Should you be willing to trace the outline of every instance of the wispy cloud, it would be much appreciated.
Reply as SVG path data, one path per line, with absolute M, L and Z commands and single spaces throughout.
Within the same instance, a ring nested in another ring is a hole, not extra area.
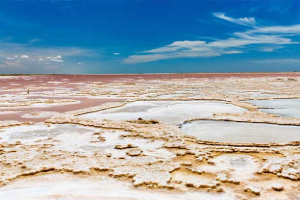
M 277 46 L 275 47 L 263 47 L 259 50 L 262 52 L 272 52 L 278 49 L 281 49 L 285 47 L 281 46 Z
M 279 34 L 300 34 L 300 24 L 295 24 L 297 25 L 285 26 L 272 26 L 258 27 L 252 30 L 248 31 L 248 33 L 262 33 Z
M 250 17 L 238 18 L 234 18 L 226 16 L 225 13 L 221 13 L 219 12 L 217 13 L 213 13 L 214 16 L 221 19 L 237 24 L 247 26 L 254 26 L 256 23 L 256 21 L 254 17 Z
M 211 41 L 198 40 L 192 41 L 176 41 L 168 45 L 153 49 L 144 51 L 136 55 L 132 55 L 125 59 L 123 63 L 139 63 L 176 58 L 203 57 L 209 57 L 220 56 L 226 54 L 231 54 L 242 53 L 246 51 L 246 47 L 251 45 L 253 50 L 253 45 L 257 46 L 256 50 L 263 52 L 270 52 L 275 49 L 284 48 L 284 45 L 299 44 L 291 39 L 293 36 L 300 35 L 300 24 L 288 26 L 262 26 L 257 24 L 255 18 L 250 17 L 240 18 L 234 18 L 226 16 L 224 13 L 214 13 L 214 16 L 220 19 L 225 20 L 240 25 L 247 26 L 249 29 L 242 32 L 236 32 L 230 35 L 233 35 L 226 39 L 222 39 Z

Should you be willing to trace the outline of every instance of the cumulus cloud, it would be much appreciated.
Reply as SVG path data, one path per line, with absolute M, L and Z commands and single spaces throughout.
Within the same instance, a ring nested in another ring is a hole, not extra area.
M 114 55 L 120 55 L 120 53 L 116 52 L 114 53 L 112 54 Z
M 1 68 L 0 73 L 43 73 L 50 68 L 53 71 L 50 73 L 56 72 L 61 73 L 64 72 L 68 72 L 68 70 L 73 69 L 75 64 L 77 63 L 76 59 L 78 58 L 83 59 L 88 59 L 91 57 L 99 56 L 99 53 L 94 50 L 76 47 L 43 47 L 35 46 L 31 41 L 27 43 L 16 43 L 9 41 L 0 39 L 0 62 Z M 55 70 L 53 66 L 57 67 L 55 72 Z
M 56 66 L 59 71 L 57 72 L 63 72 L 59 69 L 64 69 L 61 67 L 71 69 L 78 61 L 71 59 L 75 57 L 77 58 L 79 57 L 84 60 L 85 58 L 94 57 L 100 55 L 94 50 L 89 49 L 74 47 L 38 47 L 32 44 L 32 41 L 25 43 L 16 43 L 9 41 L 0 39 L 0 55 L 1 73 L 43 73 L 43 70 L 50 66 Z M 14 69 L 21 68 L 21 66 L 24 68 L 21 70 L 11 70 Z M 64 62 L 66 58 L 68 58 L 68 62 Z M 53 71 L 56 70 L 52 68 Z M 4 62 L 9 61 L 11 62 Z
M 52 57 L 55 59 L 61 60 L 60 56 L 61 57 L 70 57 L 74 56 L 89 57 L 97 56 L 98 54 L 96 51 L 89 49 L 74 47 L 38 47 L 34 46 L 30 43 L 16 43 L 0 40 L 0 58 L 6 57 L 25 58 L 33 58 L 37 60 L 41 58 L 45 60 L 47 56 L 48 57 Z
M 209 41 L 199 40 L 191 41 L 187 40 L 183 41 L 176 41 L 168 45 L 157 48 L 144 51 L 136 55 L 132 55 L 125 59 L 123 63 L 140 63 L 175 58 L 204 57 L 209 57 L 220 56 L 226 54 L 234 54 L 246 52 L 245 50 L 247 46 L 258 47 L 257 50 L 263 52 L 269 52 L 275 49 L 283 48 L 285 45 L 298 44 L 298 42 L 292 41 L 291 37 L 298 35 L 300 35 L 300 24 L 288 26 L 257 26 L 254 18 L 239 18 L 237 19 L 228 17 L 223 13 L 214 13 L 214 16 L 240 25 L 252 27 L 251 29 L 243 32 L 234 32 L 230 38 Z
M 62 60 L 62 56 L 60 55 L 56 55 L 58 56 L 50 57 L 45 58 L 53 62 L 65 62 Z
M 29 56 L 27 55 L 22 55 L 21 58 L 29 58 Z

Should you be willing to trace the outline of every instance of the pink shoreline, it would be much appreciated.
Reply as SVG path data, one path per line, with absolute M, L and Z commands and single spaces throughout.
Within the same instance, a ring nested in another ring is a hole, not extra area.
M 123 102 L 127 99 L 96 99 L 80 98 L 81 102 L 77 104 L 69 104 L 57 106 L 43 107 L 37 108 L 39 107 L 33 107 L 25 108 L 27 107 L 15 109 L 7 109 L 4 111 L 20 111 L 20 112 L 8 114 L 0 114 L 0 121 L 9 120 L 16 120 L 22 122 L 32 121 L 33 122 L 42 122 L 46 120 L 48 118 L 22 118 L 23 115 L 28 114 L 35 112 L 47 111 L 64 113 L 65 112 L 82 109 L 100 105 L 105 103 L 112 102 Z M 59 98 L 62 99 L 64 98 Z M 80 99 L 75 99 L 78 100 Z
M 81 85 L 73 85 L 68 83 L 76 83 L 80 82 L 87 83 L 97 82 L 108 83 L 118 80 L 127 79 L 132 79 L 130 80 L 122 80 L 125 82 L 135 82 L 139 80 L 154 80 L 158 79 L 163 80 L 179 79 L 190 78 L 201 79 L 206 78 L 210 79 L 223 78 L 248 78 L 271 77 L 300 77 L 300 73 L 296 72 L 282 72 L 278 73 L 202 73 L 180 74 L 140 74 L 104 75 L 27 75 L 13 76 L 13 79 L 0 79 L 0 94 L 6 93 L 1 91 L 4 87 L 11 89 L 15 89 L 22 88 L 25 92 L 25 88 L 31 86 L 29 85 L 34 85 L 38 87 L 53 87 L 62 86 L 70 88 L 76 88 Z M 63 82 L 57 85 L 50 83 L 46 82 L 54 82 Z M 30 80 L 23 80 L 24 77 L 28 78 Z M 18 85 L 9 85 L 13 83 Z M 48 91 L 52 89 L 44 89 Z M 41 84 L 46 83 L 46 85 Z
M 87 84 L 95 82 L 101 82 L 104 84 L 116 81 L 127 83 L 134 83 L 140 80 L 165 80 L 180 79 L 193 78 L 196 80 L 206 78 L 210 79 L 239 78 L 286 77 L 300 77 L 300 73 L 294 72 L 282 72 L 278 73 L 208 73 L 174 74 L 122 74 L 100 75 L 25 75 L 15 76 L 11 79 L 7 78 L 0 79 L 0 95 L 24 93 L 26 94 L 27 88 L 31 86 L 36 87 L 45 87 L 45 89 L 38 89 L 29 91 L 31 92 L 42 92 L 56 90 L 59 88 L 66 88 L 75 91 L 79 91 L 83 89 L 84 84 Z M 25 121 L 41 122 L 45 120 L 45 118 L 39 118 L 25 119 L 20 116 L 34 112 L 47 111 L 60 112 L 64 112 L 96 106 L 109 102 L 123 102 L 127 99 L 91 99 L 84 97 L 52 97 L 47 95 L 43 96 L 43 94 L 37 94 L 33 97 L 28 96 L 28 99 L 40 98 L 41 99 L 69 99 L 80 100 L 80 103 L 60 106 L 55 106 L 39 108 L 30 108 L 4 109 L 8 111 L 22 111 L 17 113 L 5 114 L 0 114 L 0 120 L 16 120 L 24 122 Z M 8 89 L 19 89 L 19 91 L 4 91 Z M 82 85 L 70 84 L 71 83 L 83 83 Z

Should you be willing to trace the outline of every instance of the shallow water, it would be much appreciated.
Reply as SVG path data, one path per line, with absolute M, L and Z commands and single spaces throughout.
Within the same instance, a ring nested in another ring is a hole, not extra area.
M 113 120 L 135 120 L 141 117 L 141 118 L 149 120 L 150 119 L 155 119 L 160 121 L 160 122 L 172 124 L 178 124 L 182 123 L 186 120 L 201 118 L 212 117 L 214 113 L 240 113 L 248 111 L 242 108 L 219 101 L 138 101 L 136 102 L 129 103 L 122 107 L 118 108 L 111 109 L 103 111 L 81 115 L 81 117 L 89 119 L 98 120 L 108 119 Z
M 248 123 L 244 123 L 224 121 L 209 121 L 206 120 L 202 121 L 196 121 L 182 125 L 182 129 L 185 134 L 190 135 L 196 136 L 198 139 L 203 140 L 219 142 L 245 143 L 269 143 L 273 142 L 278 143 L 286 143 L 292 141 L 300 141 L 300 126 L 273 125 L 269 124 Z
M 271 100 L 256 100 L 246 101 L 259 107 L 259 110 L 270 113 L 285 117 L 295 117 L 300 118 L 300 99 L 275 99 Z

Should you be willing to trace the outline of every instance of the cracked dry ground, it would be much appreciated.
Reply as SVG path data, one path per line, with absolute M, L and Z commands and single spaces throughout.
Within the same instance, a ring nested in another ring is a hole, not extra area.
M 201 74 L 180 75 L 123 75 L 93 76 L 85 75 L 13 76 L 4 76 L 0 78 L 0 199 L 35 199 L 77 199 L 131 199 L 182 199 L 186 200 L 203 199 L 229 200 L 240 199 L 300 199 L 300 162 L 299 158 L 300 130 L 300 73 L 287 73 L 285 74 L 246 74 L 205 76 Z

